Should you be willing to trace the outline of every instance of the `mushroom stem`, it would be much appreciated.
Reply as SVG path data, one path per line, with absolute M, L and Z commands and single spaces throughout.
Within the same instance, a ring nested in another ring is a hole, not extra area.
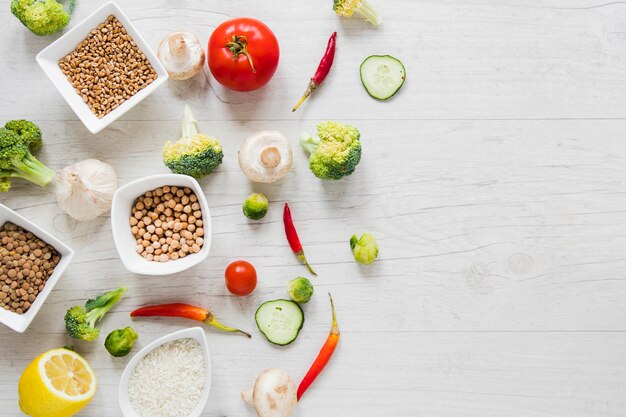
M 281 155 L 279 149 L 275 146 L 268 146 L 262 150 L 260 156 L 261 162 L 265 168 L 272 168 L 277 167 L 281 160 Z
M 179 35 L 175 36 L 171 36 L 168 41 L 171 52 L 172 58 L 177 62 L 183 62 L 188 59 L 189 51 L 185 40 L 183 36 L 179 34 Z

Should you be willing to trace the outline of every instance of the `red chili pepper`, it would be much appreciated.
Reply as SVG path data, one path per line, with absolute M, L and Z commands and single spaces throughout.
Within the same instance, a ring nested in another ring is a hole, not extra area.
M 337 31 L 333 33 L 329 39 L 326 50 L 318 66 L 316 73 L 311 79 L 304 94 L 292 110 L 294 113 L 299 107 L 321 84 L 327 76 L 333 63 L 335 54 L 336 40 Z
M 285 203 L 283 217 L 284 226 L 287 239 L 293 252 L 298 258 L 309 270 L 313 275 L 317 275 L 313 270 L 306 259 L 302 247 L 301 243 L 294 225 L 289 207 L 287 203 Z
M 309 370 L 300 383 L 297 390 L 297 399 L 299 400 L 304 393 L 317 377 L 323 370 L 333 354 L 338 343 L 339 342 L 340 334 L 339 328 L 337 323 L 334 305 L 331 294 L 329 292 L 332 314 L 332 321 L 330 333 L 326 341 Z
M 185 318 L 205 323 L 224 331 L 241 333 L 251 338 L 250 334 L 238 329 L 226 326 L 217 321 L 212 313 L 204 309 L 190 305 L 181 303 L 173 303 L 171 304 L 153 305 L 140 308 L 130 313 L 130 317 L 178 317 Z

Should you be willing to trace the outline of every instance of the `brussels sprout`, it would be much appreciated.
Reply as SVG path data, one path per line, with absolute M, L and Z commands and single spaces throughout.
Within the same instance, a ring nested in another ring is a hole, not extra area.
M 357 235 L 353 235 L 350 240 L 350 244 L 355 260 L 359 263 L 367 265 L 373 263 L 376 259 L 378 255 L 378 246 L 374 236 L 370 233 L 363 233 L 359 239 Z
M 130 352 L 138 338 L 137 333 L 130 327 L 125 327 L 127 328 L 115 330 L 109 334 L 105 340 L 105 347 L 110 354 L 115 357 L 121 357 L 125 356 Z
M 291 299 L 296 302 L 302 304 L 307 303 L 311 298 L 314 292 L 314 288 L 310 280 L 304 277 L 297 277 L 289 282 L 289 287 L 288 292 Z
M 258 220 L 262 218 L 267 214 L 268 210 L 268 200 L 264 194 L 260 193 L 251 193 L 248 197 L 244 202 L 243 207 L 242 205 L 244 215 L 250 219 L 254 220 Z

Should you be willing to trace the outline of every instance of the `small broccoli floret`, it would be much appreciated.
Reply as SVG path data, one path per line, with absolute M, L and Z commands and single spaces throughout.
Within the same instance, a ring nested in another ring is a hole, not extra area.
M 11 178 L 4 177 L 2 178 L 0 178 L 0 192 L 8 192 L 11 186 L 10 179 Z
M 356 234 L 352 236 L 350 240 L 350 244 L 355 260 L 359 263 L 367 265 L 373 263 L 376 259 L 378 255 L 378 246 L 374 236 L 370 233 L 363 233 L 359 239 Z
M 311 298 L 314 292 L 314 288 L 310 280 L 304 277 L 297 277 L 289 282 L 289 286 L 288 291 L 290 298 L 294 301 L 301 304 L 307 303 Z
M 70 0 L 66 2 L 68 10 L 65 10 L 62 4 L 54 0 L 12 0 L 10 8 L 12 13 L 32 32 L 36 35 L 43 36 L 53 34 L 64 28 L 70 22 L 70 15 L 74 6 L 75 0 Z
M 41 186 L 45 186 L 53 179 L 55 172 L 44 165 L 33 156 L 29 148 L 32 142 L 36 148 L 37 144 L 41 139 L 37 134 L 38 128 L 17 121 L 13 121 L 6 124 L 9 126 L 16 124 L 30 128 L 27 130 L 18 130 L 16 131 L 6 127 L 0 129 L 0 178 L 3 178 L 0 191 L 7 191 L 10 187 L 10 178 L 22 178 Z
M 95 325 L 119 300 L 127 290 L 127 288 L 122 287 L 103 294 L 94 299 L 91 299 L 86 302 L 84 307 L 79 305 L 69 308 L 65 315 L 66 330 L 69 336 L 78 339 L 88 341 L 92 341 L 97 339 L 99 335 L 99 330 Z
M 138 338 L 137 333 L 130 327 L 125 327 L 127 328 L 115 330 L 108 335 L 105 340 L 105 348 L 113 357 L 122 357 L 127 355 L 132 349 Z
M 198 178 L 208 175 L 221 163 L 224 155 L 223 150 L 217 139 L 198 133 L 197 122 L 194 117 L 189 106 L 185 106 L 184 115 L 182 122 L 182 137 L 174 143 L 170 141 L 165 143 L 162 153 L 163 160 L 166 166 L 174 173 L 187 175 Z
M 361 16 L 362 18 L 376 26 L 380 25 L 382 18 L 374 8 L 369 4 L 367 0 L 333 0 L 333 9 L 338 16 L 351 17 L 355 12 Z
M 242 207 L 244 215 L 250 219 L 254 220 L 258 220 L 262 218 L 267 214 L 269 205 L 267 197 L 261 193 L 251 193 L 244 202 Z
M 311 153 L 309 160 L 309 167 L 313 173 L 319 178 L 337 180 L 353 173 L 361 158 L 360 132 L 355 127 L 337 122 L 327 121 L 317 125 L 318 138 L 314 137 L 307 133 L 303 133 L 300 138 L 300 142 L 304 149 Z
M 29 149 L 32 153 L 40 149 L 43 143 L 42 140 L 42 134 L 40 128 L 35 124 L 27 120 L 19 119 L 21 120 L 11 120 L 5 124 L 5 128 L 13 131 L 19 135 L 28 142 Z
M 65 315 L 66 330 L 69 336 L 73 338 L 88 341 L 92 341 L 97 339 L 99 335 L 99 329 L 90 326 L 88 319 L 87 312 L 83 306 L 75 306 L 69 309 L 68 309 Z

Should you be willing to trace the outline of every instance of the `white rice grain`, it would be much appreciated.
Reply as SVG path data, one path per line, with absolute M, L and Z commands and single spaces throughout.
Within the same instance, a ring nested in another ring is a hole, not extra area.
M 185 338 L 166 343 L 156 348 L 150 352 L 140 361 L 131 374 L 128 390 L 129 400 L 134 410 L 142 417 L 187 417 L 196 406 L 204 388 L 206 371 L 202 349 L 198 341 L 190 338 Z

